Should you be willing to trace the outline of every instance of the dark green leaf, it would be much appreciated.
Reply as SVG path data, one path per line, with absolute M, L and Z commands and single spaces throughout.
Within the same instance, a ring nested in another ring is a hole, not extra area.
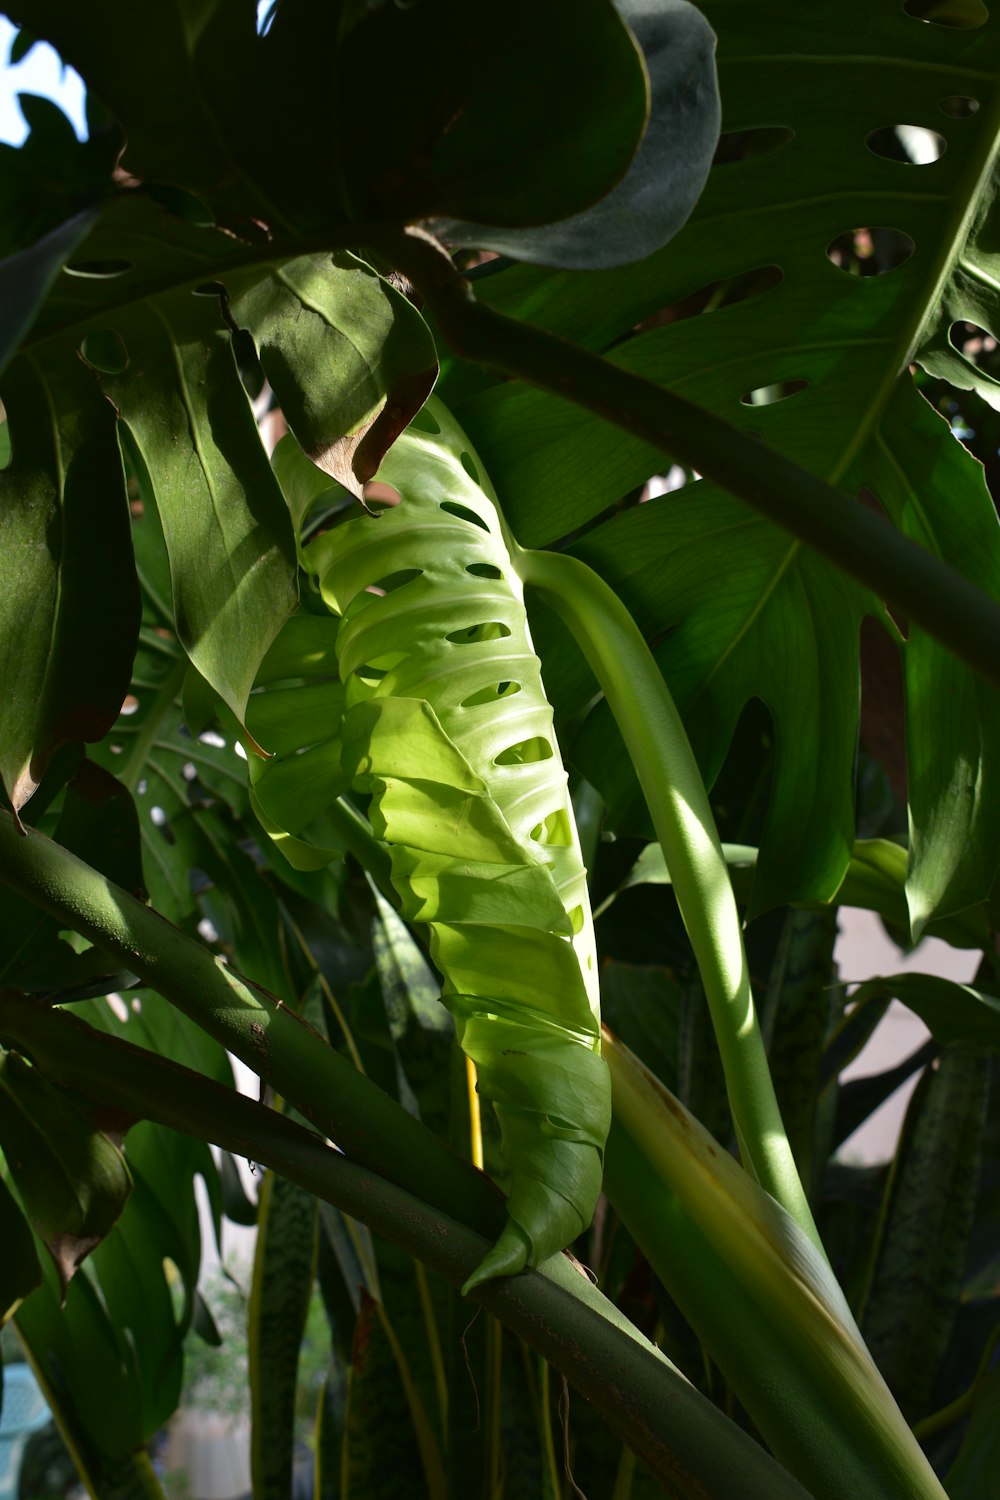
M 31 796 L 52 753 L 66 741 L 100 739 L 117 715 L 126 694 L 138 624 L 138 603 L 121 458 L 117 442 L 114 412 L 79 361 L 60 363 L 24 356 L 8 369 L 2 388 L 13 449 L 12 461 L 0 475 L 3 496 L 2 553 L 3 580 L 0 589 L 0 669 L 6 692 L 0 747 L 0 771 L 15 809 Z
M 818 1095 L 817 1082 L 828 1029 L 842 1002 L 835 986 L 833 954 L 838 932 L 837 909 L 832 907 L 820 912 L 789 912 L 769 979 L 762 1019 L 779 1108 L 801 1178 L 809 1187 L 817 1181 L 828 1152 L 821 1148 L 818 1161 L 815 1155 Z
M 94 223 L 97 211 L 87 208 L 48 233 L 34 244 L 0 262 L 0 372 L 4 367 L 30 327 L 36 313 L 66 261 Z
M 650 78 L 651 98 L 649 125 L 625 178 L 592 208 L 559 223 L 528 229 L 503 229 L 446 221 L 436 226 L 443 239 L 452 244 L 481 246 L 510 255 L 513 259 L 560 267 L 598 269 L 640 260 L 661 248 L 685 222 L 704 184 L 718 137 L 720 114 L 714 63 L 715 37 L 701 13 L 685 0 L 615 0 L 618 9 L 642 48 Z
M 127 374 L 104 373 L 101 382 L 125 420 L 143 465 L 143 493 L 155 500 L 166 541 L 177 629 L 188 656 L 241 722 L 257 666 L 296 602 L 294 545 L 285 507 L 259 439 L 250 407 L 238 378 L 227 331 L 222 328 L 215 300 L 188 296 L 165 299 L 161 309 L 134 310 L 123 334 L 128 360 Z
M 548 223 L 590 206 L 623 176 L 639 142 L 646 121 L 647 91 L 640 53 L 608 0 L 551 0 L 541 9 L 530 0 L 509 0 L 502 10 L 480 8 L 472 18 L 461 0 L 435 0 L 430 4 L 370 8 L 341 44 L 332 86 L 343 156 L 339 170 L 361 212 L 398 222 L 439 216 L 504 226 Z M 383 107 L 371 111 L 370 79 L 376 75 Z M 344 150 L 362 119 L 364 148 Z
M 42 1283 L 42 1271 L 35 1248 L 35 1241 L 28 1223 L 5 1181 L 0 1176 L 0 1236 L 5 1250 L 0 1260 L 0 1323 L 5 1322 L 20 1302 Z
M 971 985 L 965 985 L 937 976 L 914 973 L 870 979 L 852 995 L 855 1002 L 881 1002 L 889 998 L 897 999 L 918 1015 L 941 1045 L 963 1041 L 974 1042 L 1000 1051 L 1000 997 Z
M 903 1410 L 912 1420 L 926 1413 L 938 1363 L 950 1336 L 961 1289 L 976 1192 L 988 1080 L 988 1057 L 984 1050 L 963 1042 L 946 1048 L 937 1067 L 926 1073 L 909 1107 L 902 1142 L 891 1174 L 872 1281 L 861 1325 L 867 1343 Z
M 1000 1493 L 1000 1365 L 996 1365 L 987 1375 L 976 1396 L 971 1421 L 957 1459 L 946 1476 L 947 1492 L 951 1500 L 996 1500 Z
M 606 351 L 626 368 L 664 382 L 856 495 L 868 487 L 902 527 L 996 592 L 1000 571 L 997 519 L 976 465 L 914 395 L 905 371 L 923 324 L 930 326 L 975 214 L 970 184 L 984 182 L 994 147 L 987 116 L 996 70 L 997 31 L 921 25 L 902 7 L 877 25 L 862 0 L 853 0 L 829 32 L 805 37 L 781 6 L 747 9 L 733 0 L 709 0 L 704 13 L 719 35 L 720 84 L 726 115 L 718 163 L 690 220 L 669 246 L 634 269 L 585 278 L 515 269 L 485 276 L 476 286 L 492 304 Z M 754 901 L 829 897 L 845 864 L 853 822 L 852 775 L 858 704 L 857 633 L 862 614 L 880 614 L 880 604 L 703 481 L 612 517 L 573 546 L 617 587 L 653 642 L 708 777 L 714 776 L 748 693 L 768 704 L 777 739 L 776 787 Z M 996 869 L 996 703 L 952 662 L 933 656 L 916 632 L 905 651 L 914 768 L 913 916 L 918 925 L 938 898 L 948 911 L 986 896 Z M 524 544 L 552 542 L 598 520 L 667 464 L 663 456 L 551 398 L 505 383 L 481 392 L 458 409 Z M 606 713 L 599 709 L 573 756 L 606 797 L 618 826 L 637 827 L 634 787 Z M 920 166 L 881 154 L 866 139 L 891 121 L 932 127 L 948 150 Z M 978 69 L 972 104 L 962 119 L 940 108 L 945 60 L 971 88 L 963 69 Z M 937 755 L 941 722 L 971 771 L 961 789 L 948 785 L 948 758 Z M 577 666 L 566 695 L 575 705 L 591 683 Z M 850 66 L 858 69 L 853 88 L 830 91 L 831 79 Z M 871 229 L 871 276 L 852 275 Z M 565 644 L 541 637 L 556 650 L 552 675 L 568 669 Z
M 132 1186 L 121 1151 L 79 1111 L 62 1091 L 53 1087 L 15 1053 L 0 1055 L 0 1139 L 10 1174 L 31 1221 L 51 1253 L 64 1290 L 85 1257 L 106 1236 L 121 1213 Z
M 234 286 L 233 313 L 254 331 L 265 375 L 300 446 L 316 464 L 360 497 L 364 484 L 376 471 L 389 447 L 419 409 L 434 384 L 438 366 L 432 338 L 416 310 L 404 296 L 355 257 L 343 252 L 331 256 L 304 258 L 274 269 L 243 295 Z
M 249 1369 L 253 1419 L 251 1448 L 254 1491 L 261 1495 L 282 1495 L 292 1493 L 295 1396 L 300 1346 L 313 1289 L 318 1242 L 319 1206 L 315 1197 L 300 1186 L 269 1172 L 261 1190 L 253 1281 L 248 1313 Z

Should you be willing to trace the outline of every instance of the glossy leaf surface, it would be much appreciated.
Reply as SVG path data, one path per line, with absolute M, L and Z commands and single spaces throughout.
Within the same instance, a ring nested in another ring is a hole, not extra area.
M 871 491 L 898 525 L 996 594 L 1000 581 L 1000 532 L 977 466 L 913 391 L 906 367 L 932 332 L 991 168 L 998 23 L 965 29 L 923 23 L 901 8 L 878 15 L 859 1 L 805 32 L 782 6 L 747 9 L 731 0 L 711 0 L 703 10 L 718 34 L 723 133 L 718 160 L 694 214 L 668 247 L 633 270 L 605 272 L 591 280 L 519 267 L 483 276 L 476 293 L 496 307 L 574 338 L 713 410 L 852 494 Z M 704 480 L 615 515 L 610 508 L 665 466 L 662 456 L 547 395 L 498 384 L 455 406 L 497 486 L 506 517 L 522 545 L 545 544 L 585 529 L 569 546 L 612 582 L 652 640 L 709 780 L 715 775 L 747 698 L 760 698 L 772 714 L 777 744 L 776 779 L 754 900 L 762 907 L 787 898 L 830 899 L 847 864 L 853 823 L 851 781 L 858 697 L 857 635 L 863 614 L 881 614 L 879 602 Z M 909 914 L 917 931 L 933 909 L 952 912 L 986 895 L 995 875 L 998 812 L 992 766 L 1000 736 L 997 697 L 915 631 L 905 646 L 913 835 Z M 622 826 L 642 828 L 635 789 L 606 711 L 598 708 L 571 751 Z M 592 688 L 560 636 L 538 636 L 560 684 L 559 711 Z M 918 123 L 948 148 L 936 160 L 908 161 L 891 126 Z M 979 108 L 958 119 L 940 101 L 971 93 Z M 933 724 L 944 726 L 950 750 L 940 757 Z M 969 769 L 962 789 L 949 784 L 956 764 Z M 881 275 L 856 275 L 861 255 Z

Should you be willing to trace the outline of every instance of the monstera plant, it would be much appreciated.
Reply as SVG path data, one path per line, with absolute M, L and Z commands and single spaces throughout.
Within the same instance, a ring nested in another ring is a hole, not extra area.
M 473 8 L 448 0 L 148 0 L 7 0 L 19 55 L 43 38 L 86 80 L 89 135 L 82 143 L 53 103 L 25 97 L 26 144 L 0 148 L 0 769 L 6 808 L 0 815 L 0 1294 L 92 1496 L 161 1495 L 148 1446 L 178 1406 L 185 1336 L 219 1337 L 199 1287 L 199 1176 L 218 1232 L 225 1217 L 258 1224 L 249 1318 L 254 1495 L 291 1493 L 297 1354 L 316 1286 L 330 1327 L 330 1363 L 315 1422 L 315 1496 L 562 1496 L 976 1498 L 996 1484 L 999 1302 L 996 1055 L 1000 1034 L 995 881 L 1000 860 L 1000 529 L 981 466 L 1000 448 L 995 183 L 1000 97 L 1000 22 L 980 0 L 824 0 L 805 11 L 774 0 L 562 0 Z M 979 963 L 968 985 L 912 971 L 845 989 L 832 962 L 839 906 L 874 910 L 903 948 L 932 933 Z M 924 1020 L 929 1039 L 911 1058 L 859 1084 L 840 1077 L 896 999 Z M 864 1167 L 837 1149 L 900 1083 L 920 1074 L 893 1161 Z M 235 1092 L 227 1051 L 260 1077 L 260 1099 Z M 265 1170 L 253 1204 L 234 1158 Z

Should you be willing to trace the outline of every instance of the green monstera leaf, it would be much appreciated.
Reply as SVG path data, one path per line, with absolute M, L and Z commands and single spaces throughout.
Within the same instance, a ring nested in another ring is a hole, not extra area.
M 586 277 L 522 266 L 488 265 L 475 287 L 481 302 L 574 340 L 706 408 L 854 496 L 879 505 L 899 528 L 994 595 L 1000 592 L 1000 528 L 980 469 L 914 387 L 913 362 L 996 400 L 996 382 L 974 364 L 965 324 L 997 333 L 995 148 L 1000 19 L 982 7 L 872 6 L 861 0 L 798 18 L 784 4 L 705 0 L 702 10 L 717 34 L 722 133 L 715 164 L 692 216 L 666 247 L 637 266 Z M 1000 836 L 999 695 L 918 629 L 896 633 L 879 600 L 710 481 L 674 471 L 669 490 L 635 506 L 626 497 L 670 465 L 663 454 L 561 399 L 456 366 L 441 389 L 483 457 L 513 531 L 524 546 L 565 545 L 609 580 L 652 642 L 708 780 L 715 778 L 747 701 L 762 700 L 773 718 L 776 772 L 753 897 L 758 909 L 795 899 L 829 900 L 844 876 L 853 841 L 861 620 L 880 618 L 898 645 L 906 681 L 911 857 L 907 896 L 912 929 L 985 899 L 995 877 Z M 637 789 L 606 706 L 598 704 L 565 753 L 604 794 L 618 829 L 648 832 Z M 536 622 L 558 715 L 574 715 L 593 686 L 565 638 Z
M 599 1190 L 610 1109 L 609 1076 L 601 1059 L 596 961 L 586 881 L 568 790 L 525 614 L 521 585 L 500 522 L 463 433 L 439 404 L 432 401 L 387 457 L 378 474 L 400 503 L 334 527 L 305 548 L 304 559 L 340 624 L 302 616 L 303 677 L 312 636 L 335 634 L 338 680 L 315 681 L 314 690 L 275 761 L 253 770 L 255 796 L 268 824 L 295 835 L 291 857 L 303 862 L 310 826 L 342 805 L 347 793 L 368 795 L 372 834 L 389 850 L 390 878 L 407 919 L 428 925 L 432 957 L 444 980 L 442 998 L 455 1018 L 459 1040 L 478 1068 L 479 1090 L 496 1107 L 511 1175 L 507 1228 L 468 1284 L 545 1260 L 587 1228 Z M 309 776 L 289 774 L 309 756 Z M 325 700 L 326 718 L 307 716 Z

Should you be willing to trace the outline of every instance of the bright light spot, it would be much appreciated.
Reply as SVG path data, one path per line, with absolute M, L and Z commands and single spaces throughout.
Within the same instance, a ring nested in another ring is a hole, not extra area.
M 153 806 L 150 810 L 150 817 L 155 826 L 162 827 L 166 824 L 167 818 L 164 810 L 158 806 Z
M 213 730 L 207 730 L 198 736 L 200 742 L 213 748 L 225 748 L 227 742 Z
M 38 94 L 54 100 L 69 118 L 79 139 L 87 138 L 84 103 L 85 90 L 80 76 L 71 68 L 64 68 L 53 48 L 44 43 L 37 43 L 20 63 L 12 67 L 7 60 L 17 30 L 5 16 L 0 16 L 0 55 L 4 60 L 0 68 L 0 140 L 16 146 L 21 144 L 27 135 L 27 126 L 17 102 L 18 93 Z
M 200 935 L 206 942 L 213 943 L 218 941 L 219 935 L 217 930 L 209 919 L 206 917 L 200 920 L 197 926 L 197 930 Z
M 236 742 L 233 747 L 237 755 L 245 761 L 247 760 L 247 755 L 242 745 L 238 742 Z

